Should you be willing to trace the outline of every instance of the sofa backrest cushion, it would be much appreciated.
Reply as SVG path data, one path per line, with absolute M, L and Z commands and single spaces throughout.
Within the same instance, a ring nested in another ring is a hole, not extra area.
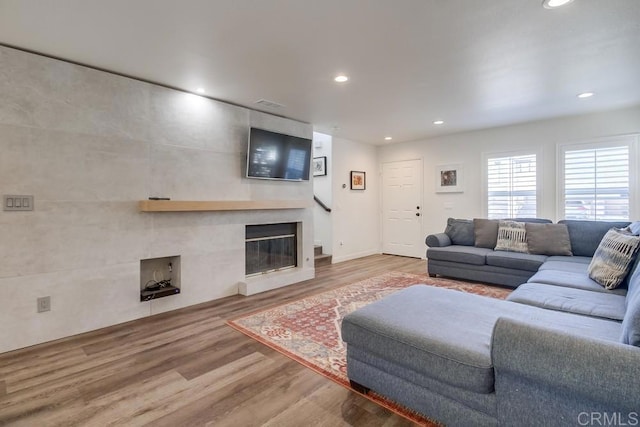
M 554 256 L 573 256 L 570 239 L 567 226 L 563 224 L 533 223 L 526 223 L 526 236 L 529 253 L 536 254 Z
M 623 228 L 630 224 L 627 222 L 592 221 L 584 220 L 562 220 L 557 223 L 566 225 L 568 229 L 573 255 L 578 256 L 585 256 L 592 257 L 599 245 L 602 239 L 609 229 L 613 227 L 618 228 Z
M 625 300 L 626 307 L 628 307 L 631 299 L 635 298 L 636 296 L 640 296 L 640 256 L 636 256 L 636 259 L 626 279 L 627 287 L 626 302 Z
M 621 341 L 622 343 L 640 347 L 640 293 L 636 292 L 630 298 L 627 294 L 627 307 L 622 324 L 622 332 Z
M 505 220 L 514 221 L 527 223 L 531 223 L 548 224 L 553 223 L 551 220 L 542 218 L 508 218 Z
M 640 221 L 634 221 L 627 227 L 627 231 L 628 231 L 632 234 L 636 235 L 640 235 Z
M 451 240 L 452 244 L 456 245 L 473 246 L 475 242 L 474 229 L 474 224 L 473 220 L 467 219 L 462 219 L 448 218 L 447 222 L 447 226 L 444 233 L 447 234 Z

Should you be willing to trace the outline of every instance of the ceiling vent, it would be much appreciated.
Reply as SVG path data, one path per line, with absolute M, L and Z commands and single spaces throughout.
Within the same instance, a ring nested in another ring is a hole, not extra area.
M 260 106 L 260 107 L 267 108 L 277 109 L 284 108 L 284 105 L 277 103 L 276 102 L 263 99 L 258 100 L 254 103 Z

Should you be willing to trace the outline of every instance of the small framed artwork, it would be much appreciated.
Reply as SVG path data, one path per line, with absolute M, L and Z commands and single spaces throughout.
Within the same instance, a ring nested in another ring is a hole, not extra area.
M 440 165 L 436 167 L 436 174 L 435 178 L 436 184 L 436 193 L 455 192 L 463 192 L 464 190 L 463 186 L 464 180 L 463 168 L 461 164 L 452 164 L 450 165 Z
M 366 173 L 362 171 L 351 171 L 350 174 L 351 190 L 366 190 Z
M 314 157 L 313 160 L 313 176 L 326 176 L 327 174 L 327 160 L 326 156 L 321 156 L 323 157 Z

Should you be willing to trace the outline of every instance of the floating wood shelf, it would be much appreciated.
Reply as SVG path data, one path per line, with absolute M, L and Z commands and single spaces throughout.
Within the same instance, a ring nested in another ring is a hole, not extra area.
M 285 209 L 300 209 L 312 207 L 312 200 L 262 200 L 250 201 L 246 200 L 240 201 L 182 201 L 160 200 L 140 200 L 138 209 L 142 212 L 177 212 L 200 211 L 225 211 L 248 210 Z

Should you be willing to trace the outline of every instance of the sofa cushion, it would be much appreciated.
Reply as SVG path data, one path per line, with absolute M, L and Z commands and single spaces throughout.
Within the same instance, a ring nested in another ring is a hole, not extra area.
M 622 324 L 622 332 L 621 341 L 622 343 L 640 347 L 640 293 L 634 293 L 631 298 L 627 302 L 627 309 Z
M 625 302 L 626 312 L 622 324 L 622 335 L 621 339 L 622 343 L 640 347 L 640 262 L 636 260 L 629 274 L 628 287 L 628 291 Z
M 566 260 L 558 260 L 554 257 L 550 257 L 540 268 L 539 271 L 550 270 L 565 271 L 567 272 L 580 273 L 588 276 L 587 270 L 591 259 L 590 257 L 579 257 L 588 259 L 588 262 L 584 263 L 580 262 L 574 262 Z
M 342 335 L 348 346 L 354 346 L 365 350 L 444 383 L 480 393 L 492 393 L 494 378 L 489 349 L 493 325 L 497 319 L 496 304 L 505 302 L 484 297 L 481 301 L 486 310 L 479 310 L 478 301 L 470 295 L 453 290 L 420 285 L 404 289 L 346 315 L 342 324 Z
M 531 277 L 528 281 L 528 283 L 539 283 L 587 290 L 597 292 L 609 293 L 619 295 L 626 295 L 627 289 L 619 288 L 611 290 L 606 289 L 596 282 L 588 277 L 586 273 L 573 272 L 571 271 L 544 269 L 546 270 L 540 270 Z
M 570 237 L 569 239 L 568 229 L 565 224 L 548 224 L 526 223 L 526 236 L 529 253 L 534 254 L 565 256 L 572 256 Z
M 588 268 L 588 276 L 608 289 L 613 289 L 617 287 L 622 283 L 635 259 L 640 243 L 640 237 L 633 235 L 626 231 L 620 229 L 612 228 L 606 233 L 596 251 Z
M 563 262 L 572 263 L 583 264 L 587 266 L 591 261 L 591 257 L 579 256 L 549 256 L 547 259 L 547 263 L 550 262 L 558 262 L 556 261 Z
M 528 218 L 525 217 L 521 218 L 505 218 L 505 220 L 515 221 L 519 222 L 530 223 L 535 223 L 542 224 L 553 223 L 551 220 L 543 218 Z
M 590 291 L 574 288 L 529 282 L 520 286 L 508 296 L 507 300 L 533 306 L 559 311 L 620 321 L 624 318 L 625 310 L 625 297 L 621 295 Z
M 484 248 L 479 248 L 472 246 L 465 246 L 456 245 L 452 246 L 429 248 L 427 251 L 427 259 L 456 262 L 467 264 L 480 265 L 486 265 L 486 255 L 494 251 Z
M 445 232 L 449 237 L 454 245 L 474 246 L 475 241 L 473 220 L 465 219 L 448 218 Z
M 475 218 L 473 219 L 474 227 L 475 247 L 494 249 L 497 242 L 497 237 L 499 224 L 499 220 L 494 220 Z
M 628 226 L 631 223 L 627 222 L 592 221 L 584 220 L 560 220 L 558 224 L 564 224 L 567 226 L 571 242 L 573 255 L 580 256 L 585 256 L 592 257 L 600 242 L 608 230 L 613 227 L 620 228 Z
M 547 257 L 543 255 L 536 255 L 514 252 L 500 251 L 496 250 L 486 255 L 486 264 L 489 265 L 536 272 L 545 261 Z
M 496 250 L 507 251 L 522 253 L 528 253 L 525 223 L 513 221 L 500 220 L 499 225 L 496 245 L 494 249 Z

